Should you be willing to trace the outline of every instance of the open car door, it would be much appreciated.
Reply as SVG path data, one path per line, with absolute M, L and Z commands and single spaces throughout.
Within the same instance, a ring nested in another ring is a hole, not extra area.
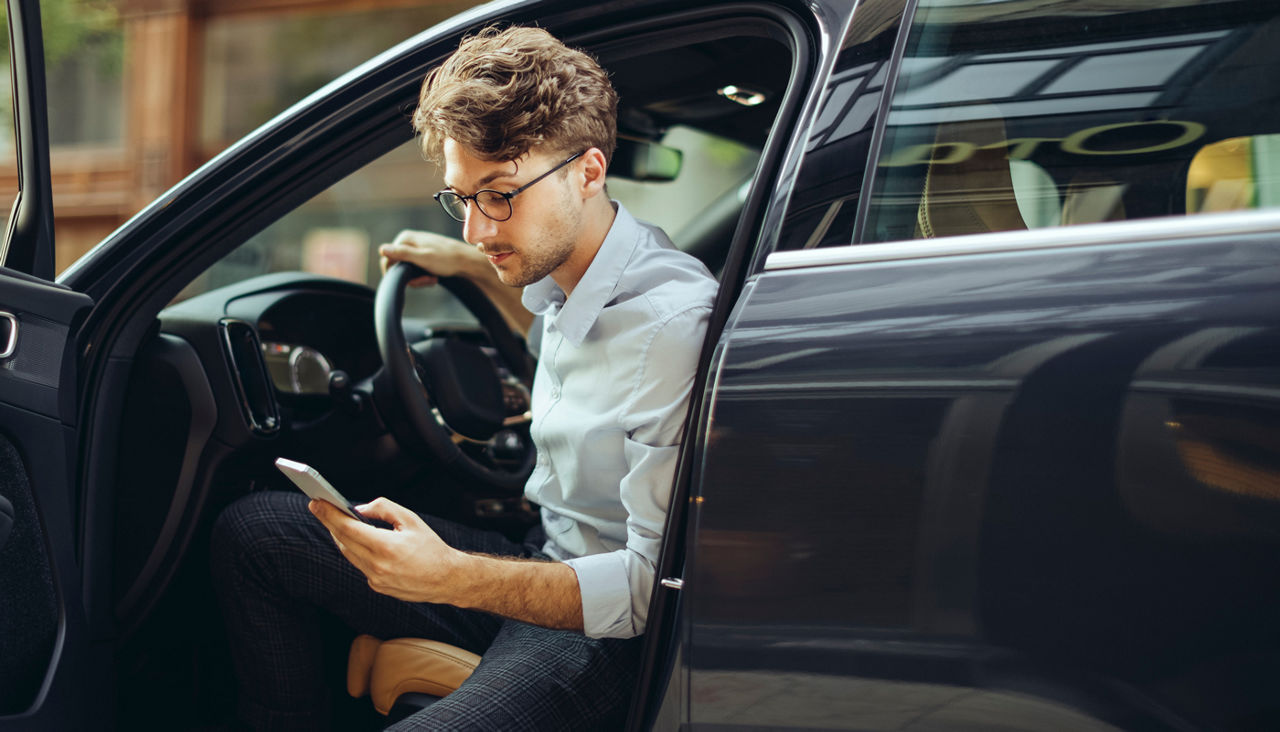
M 7 0 L 19 187 L 0 248 L 0 433 L 0 730 L 102 728 L 103 719 L 111 719 L 109 646 L 105 638 L 95 648 L 84 608 L 77 536 L 78 412 L 76 322 L 93 302 L 88 297 L 54 283 L 54 246 L 42 37 L 37 0 Z

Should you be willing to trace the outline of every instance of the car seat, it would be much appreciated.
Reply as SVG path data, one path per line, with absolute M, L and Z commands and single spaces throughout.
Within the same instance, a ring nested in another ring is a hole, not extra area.
M 392 715 L 398 706 L 406 713 L 427 706 L 457 689 L 471 674 L 480 661 L 479 655 L 445 643 L 417 638 L 402 638 L 383 641 L 370 635 L 359 635 L 351 644 L 348 661 L 347 689 L 352 698 L 370 696 L 375 709 L 383 715 Z

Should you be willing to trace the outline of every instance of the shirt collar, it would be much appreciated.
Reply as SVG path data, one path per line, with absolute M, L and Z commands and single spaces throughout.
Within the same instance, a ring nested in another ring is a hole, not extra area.
M 567 300 L 563 291 L 549 275 L 525 288 L 522 299 L 525 307 L 533 313 L 546 315 L 547 328 L 554 328 L 575 347 L 580 346 L 602 310 L 612 298 L 626 265 L 630 260 L 639 239 L 640 225 L 621 203 L 616 203 L 616 214 L 609 231 L 587 270 Z

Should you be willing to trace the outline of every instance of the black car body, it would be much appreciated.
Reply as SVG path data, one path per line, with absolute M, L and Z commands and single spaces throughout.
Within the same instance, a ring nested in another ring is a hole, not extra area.
M 377 393 L 372 290 L 304 273 L 231 278 L 174 305 L 182 291 L 319 193 L 411 138 L 406 116 L 422 76 L 468 32 L 492 21 L 536 23 L 599 55 L 622 91 L 622 130 L 645 146 L 683 125 L 754 150 L 750 182 L 711 202 L 674 238 L 710 263 L 722 282 L 696 383 L 630 726 L 645 729 L 1255 729 L 1280 727 L 1280 336 L 1280 172 L 1280 6 L 1260 2 L 817 0 L 810 2 L 500 2 L 476 9 L 383 54 L 319 91 L 210 162 L 133 219 L 53 282 L 49 194 L 38 31 L 26 2 L 9 0 L 24 190 L 11 218 L 0 304 L 0 540 L 0 730 L 195 727 L 224 718 L 231 678 L 204 563 L 208 527 L 223 505 L 266 482 L 275 455 L 307 457 L 341 487 L 373 474 L 377 488 L 421 507 L 498 524 L 527 520 L 515 495 L 456 478 L 418 494 L 432 461 L 397 442 Z M 353 391 L 284 387 L 258 356 L 263 346 L 308 347 L 361 385 Z M 474 330 L 431 324 L 435 333 L 474 339 Z

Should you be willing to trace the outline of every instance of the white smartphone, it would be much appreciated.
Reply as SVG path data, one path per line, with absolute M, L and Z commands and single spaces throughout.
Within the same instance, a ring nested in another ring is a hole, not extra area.
M 303 463 L 277 457 L 275 464 L 295 485 L 311 498 L 327 501 L 352 517 L 365 523 L 373 523 L 357 511 L 351 503 L 343 496 L 322 476 L 312 467 Z

